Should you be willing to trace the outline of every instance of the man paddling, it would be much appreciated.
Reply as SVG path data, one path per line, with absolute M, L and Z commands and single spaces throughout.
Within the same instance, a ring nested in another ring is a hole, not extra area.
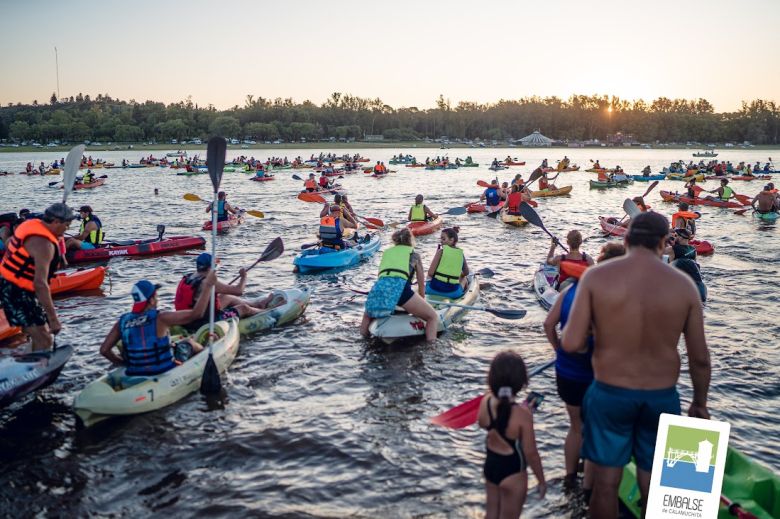
M 424 199 L 423 195 L 419 194 L 415 197 L 415 204 L 411 207 L 408 215 L 408 219 L 410 222 L 425 221 L 431 221 L 436 219 L 437 215 L 430 210 L 424 203 Z
M 584 429 L 583 456 L 594 464 L 594 487 L 590 505 L 590 516 L 609 519 L 618 517 L 618 488 L 624 467 L 634 455 L 638 469 L 637 476 L 644 504 L 647 499 L 659 417 L 661 413 L 680 414 L 680 404 L 676 386 L 680 371 L 680 359 L 677 347 L 680 335 L 684 334 L 693 389 L 693 399 L 688 412 L 690 416 L 708 418 L 707 396 L 710 379 L 710 360 L 704 334 L 702 308 L 698 291 L 691 279 L 681 272 L 660 261 L 669 228 L 668 220 L 658 213 L 646 211 L 633 219 L 626 235 L 627 255 L 589 269 L 580 282 L 569 321 L 563 333 L 562 348 L 567 352 L 582 351 L 591 327 L 596 340 L 592 361 L 595 380 L 588 390 L 583 403 Z
M 76 237 L 68 238 L 65 243 L 67 250 L 86 250 L 93 249 L 100 245 L 103 240 L 103 235 L 102 224 L 100 220 L 93 212 L 91 206 L 85 205 L 80 207 L 79 211 L 81 220 L 82 221 L 79 233 Z
M 709 193 L 717 193 L 717 197 L 707 196 L 706 199 L 709 200 L 727 202 L 732 199 L 737 199 L 736 195 L 732 188 L 728 186 L 729 180 L 724 178 L 725 179 L 721 179 L 721 186 L 715 190 L 707 191 Z
M 218 193 L 217 208 L 217 221 L 221 222 L 229 220 L 229 213 L 235 215 L 239 212 L 237 207 L 234 207 L 227 202 L 226 198 L 226 194 L 223 190 Z M 213 203 L 212 201 L 207 207 L 205 212 L 209 213 L 212 211 Z
M 752 208 L 757 212 L 762 214 L 766 214 L 778 211 L 777 202 L 777 194 L 772 192 L 772 187 L 769 185 L 765 185 L 762 191 L 756 195 L 751 203 Z
M 60 258 L 59 241 L 75 217 L 71 209 L 63 203 L 58 203 L 46 208 L 42 219 L 32 218 L 20 223 L 7 243 L 7 251 L 0 265 L 0 305 L 4 309 L 8 322 L 12 326 L 19 326 L 31 337 L 33 351 L 45 351 L 53 346 L 53 335 L 58 333 L 61 327 L 50 293 L 49 282 L 59 264 Z

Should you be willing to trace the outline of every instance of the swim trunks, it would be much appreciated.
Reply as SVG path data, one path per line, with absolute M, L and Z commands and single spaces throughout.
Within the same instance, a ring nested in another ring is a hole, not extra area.
M 47 323 L 48 320 L 44 310 L 34 293 L 20 288 L 0 277 L 0 305 L 4 310 L 8 323 L 12 326 L 28 327 L 35 326 L 41 326 Z

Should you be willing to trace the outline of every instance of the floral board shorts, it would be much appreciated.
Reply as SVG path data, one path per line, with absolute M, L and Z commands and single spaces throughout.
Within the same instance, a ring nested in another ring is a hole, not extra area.
M 4 310 L 7 320 L 10 325 L 23 327 L 40 326 L 47 324 L 48 320 L 44 310 L 34 293 L 22 289 L 0 277 L 0 306 Z

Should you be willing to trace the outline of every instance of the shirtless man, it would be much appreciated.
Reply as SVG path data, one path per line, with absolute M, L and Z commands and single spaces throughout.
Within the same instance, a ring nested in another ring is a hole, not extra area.
M 778 211 L 777 202 L 777 194 L 772 192 L 772 189 L 770 185 L 765 185 L 762 191 L 757 194 L 751 203 L 752 206 L 755 211 L 762 214 L 774 212 Z
M 664 263 L 660 259 L 669 230 L 669 222 L 660 213 L 646 212 L 634 217 L 626 235 L 627 255 L 588 269 L 581 279 L 568 323 L 563 332 L 562 347 L 567 353 L 583 350 L 591 326 L 596 339 L 592 360 L 595 380 L 586 393 L 583 404 L 584 428 L 583 457 L 594 464 L 594 486 L 590 506 L 591 517 L 618 518 L 618 490 L 623 468 L 634 454 L 637 465 L 637 478 L 645 504 L 647 499 L 659 417 L 661 413 L 680 414 L 680 404 L 676 386 L 680 371 L 680 359 L 677 348 L 680 335 L 684 334 L 694 397 L 687 413 L 691 416 L 708 419 L 707 396 L 710 379 L 710 360 L 704 334 L 702 308 L 698 291 L 692 280 L 680 271 Z

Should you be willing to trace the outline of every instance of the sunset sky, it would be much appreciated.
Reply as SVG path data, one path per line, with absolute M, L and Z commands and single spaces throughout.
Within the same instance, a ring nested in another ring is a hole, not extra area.
M 759 98 L 780 101 L 780 1 L 776 0 L 657 0 L 653 2 L 560 0 L 416 1 L 303 0 L 265 1 L 97 1 L 3 0 L 0 4 L 0 103 L 46 101 L 56 89 L 55 45 L 59 50 L 60 95 L 108 93 L 114 98 L 174 102 L 191 96 L 195 103 L 223 108 L 243 104 L 247 94 L 268 98 L 287 97 L 320 103 L 335 91 L 371 98 L 378 97 L 392 106 L 432 107 L 439 93 L 453 101 L 491 102 L 534 95 L 567 97 L 572 94 L 613 94 L 622 98 L 651 100 L 660 96 L 709 99 L 718 111 L 737 110 L 741 101 Z

